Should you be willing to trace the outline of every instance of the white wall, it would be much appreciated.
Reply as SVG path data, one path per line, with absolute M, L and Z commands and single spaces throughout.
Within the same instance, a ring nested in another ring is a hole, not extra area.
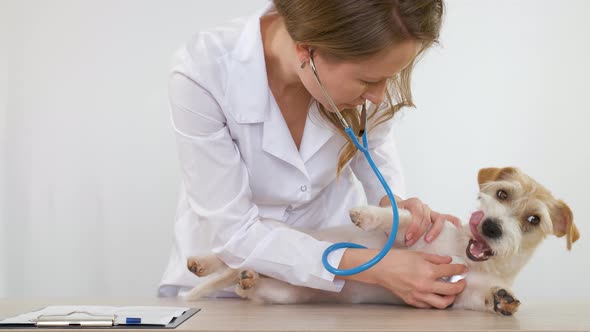
M 7 61 L 6 57 L 7 53 L 6 48 L 8 44 L 8 35 L 7 31 L 8 27 L 8 18 L 5 10 L 0 10 L 0 221 L 4 220 L 3 215 L 5 210 L 4 203 L 4 190 L 5 186 L 4 177 L 5 156 L 4 155 L 5 149 L 6 115 L 6 94 L 7 90 L 6 86 L 7 78 Z M 1 253 L 6 252 L 5 244 L 6 242 L 5 237 L 4 222 L 0 222 L 0 272 L 0 295 L 5 293 L 5 275 L 7 274 L 2 272 L 7 270 L 7 266 L 5 263 L 5 255 Z
M 171 55 L 193 32 L 223 20 L 251 13 L 267 1 L 220 0 L 216 1 L 70 0 L 1 0 L 0 13 L 4 13 L 2 31 L 10 31 L 6 67 L 0 67 L 7 83 L 0 95 L 0 176 L 5 176 L 0 198 L 0 251 L 0 297 L 57 296 L 137 296 L 154 294 L 172 244 L 172 228 L 179 178 L 175 147 L 167 113 L 166 76 Z M 585 127 L 589 109 L 582 79 L 590 75 L 588 36 L 590 25 L 584 14 L 590 10 L 590 2 L 582 0 L 551 1 L 545 0 L 450 0 L 442 41 L 443 46 L 429 53 L 416 71 L 414 89 L 418 110 L 409 110 L 399 118 L 397 136 L 411 194 L 420 197 L 434 208 L 466 217 L 475 202 L 477 169 L 486 166 L 516 165 L 525 170 L 570 203 L 583 238 L 568 254 L 563 239 L 549 239 L 514 286 L 521 299 L 566 298 L 588 298 L 590 291 L 584 278 L 590 271 L 580 263 L 589 252 L 588 229 L 584 223 L 590 213 L 582 190 L 589 185 L 585 172 L 589 167 L 589 151 L 582 146 L 590 137 Z
M 9 266 L 3 272 L 7 289 L 3 296 L 143 295 L 154 294 L 172 244 L 172 226 L 179 182 L 179 171 L 167 107 L 167 73 L 172 54 L 193 32 L 223 20 L 251 12 L 265 2 L 221 1 L 217 2 L 183 1 L 102 0 L 98 1 L 3 1 L 1 10 L 13 18 L 10 28 L 14 41 L 9 51 L 11 56 L 6 142 L 5 174 L 6 210 L 2 213 L 4 227 L 9 235 L 5 241 L 3 254 Z M 215 3 L 215 7 L 205 8 L 204 3 Z

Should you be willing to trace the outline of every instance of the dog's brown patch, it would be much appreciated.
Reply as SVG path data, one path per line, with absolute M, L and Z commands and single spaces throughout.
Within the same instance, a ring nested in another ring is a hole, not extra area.
M 511 167 L 506 167 L 502 168 L 485 168 L 481 169 L 478 173 L 478 182 L 481 190 L 482 185 L 488 182 L 497 181 L 502 179 L 514 173 L 518 172 L 517 168 Z

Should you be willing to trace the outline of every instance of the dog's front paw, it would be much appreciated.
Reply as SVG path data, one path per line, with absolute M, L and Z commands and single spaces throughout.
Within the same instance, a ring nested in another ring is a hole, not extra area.
M 508 316 L 512 315 L 517 312 L 521 302 L 514 297 L 511 292 L 503 288 L 497 287 L 491 289 L 493 300 L 493 310 L 500 315 L 504 315 Z
M 354 208 L 349 210 L 349 214 L 352 222 L 357 226 L 366 231 L 371 231 L 376 229 L 380 226 L 380 222 L 376 208 L 371 206 L 365 206 L 363 207 Z

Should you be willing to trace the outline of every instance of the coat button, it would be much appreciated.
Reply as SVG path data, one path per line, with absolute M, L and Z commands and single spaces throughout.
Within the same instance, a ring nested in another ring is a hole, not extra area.
M 308 186 L 304 185 L 302 186 L 301 186 L 300 190 L 303 192 L 307 191 L 307 187 Z

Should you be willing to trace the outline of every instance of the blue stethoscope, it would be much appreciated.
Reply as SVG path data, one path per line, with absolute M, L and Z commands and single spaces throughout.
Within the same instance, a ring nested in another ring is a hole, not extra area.
M 362 272 L 370 268 L 380 261 L 391 249 L 395 240 L 398 228 L 399 218 L 398 208 L 396 202 L 389 186 L 374 163 L 369 152 L 365 128 L 367 117 L 366 106 L 363 102 L 361 114 L 361 127 L 359 135 L 362 139 L 363 144 L 361 145 L 355 133 L 353 133 L 352 129 L 346 121 L 329 95 L 322 83 L 317 72 L 313 58 L 313 49 L 310 50 L 310 64 L 315 78 L 324 95 L 341 123 L 345 131 L 355 145 L 365 156 L 372 169 L 384 188 L 391 203 L 393 211 L 393 221 L 392 230 L 388 240 L 383 249 L 373 258 L 367 262 L 351 269 L 343 270 L 335 268 L 328 263 L 328 256 L 332 251 L 344 248 L 367 248 L 358 244 L 347 242 L 336 243 L 327 248 L 324 252 L 322 258 L 322 262 L 325 268 L 330 272 L 336 275 L 343 276 L 348 276 Z

